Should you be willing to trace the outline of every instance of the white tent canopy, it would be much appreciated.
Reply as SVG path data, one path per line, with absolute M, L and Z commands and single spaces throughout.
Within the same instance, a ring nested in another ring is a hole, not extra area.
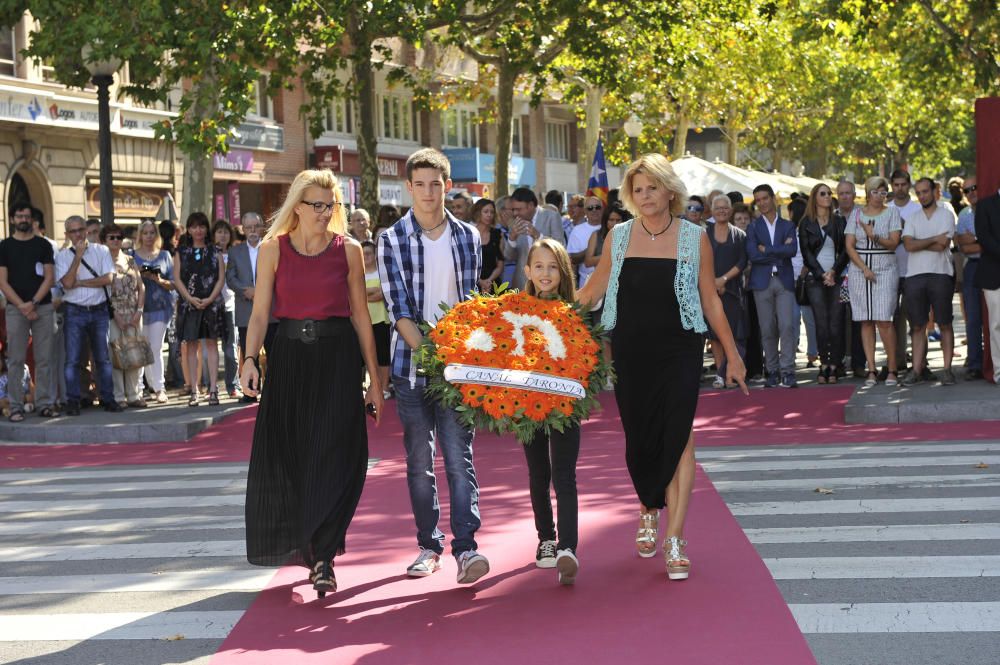
M 795 177 L 777 173 L 770 173 L 739 168 L 722 162 L 710 162 L 691 155 L 687 155 L 672 161 L 673 167 L 687 188 L 689 193 L 705 195 L 714 190 L 720 190 L 727 193 L 734 191 L 740 192 L 748 203 L 752 200 L 752 192 L 755 187 L 762 184 L 770 185 L 780 201 L 787 201 L 794 192 L 808 194 L 815 185 L 824 181 L 833 189 L 837 184 L 803 176 Z

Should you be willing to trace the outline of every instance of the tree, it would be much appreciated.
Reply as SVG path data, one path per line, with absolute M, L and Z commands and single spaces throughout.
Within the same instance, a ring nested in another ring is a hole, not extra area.
M 64 2 L 60 0 L 7 0 L 0 11 L 0 23 L 11 26 L 29 9 L 39 24 L 25 55 L 53 64 L 57 80 L 69 86 L 84 87 L 89 79 L 80 46 L 92 45 L 92 61 L 113 57 L 129 64 L 129 81 L 120 91 L 145 105 L 165 101 L 177 88 L 182 91 L 177 117 L 156 127 L 156 136 L 174 142 L 186 158 L 183 214 L 211 208 L 212 176 L 212 154 L 226 151 L 231 134 L 252 107 L 254 90 L 262 71 L 274 57 L 287 59 L 295 51 L 293 38 L 282 24 L 284 18 L 301 11 L 307 3 L 283 2 L 253 3 L 192 0 L 183 6 L 151 0 L 109 0 L 92 4 Z

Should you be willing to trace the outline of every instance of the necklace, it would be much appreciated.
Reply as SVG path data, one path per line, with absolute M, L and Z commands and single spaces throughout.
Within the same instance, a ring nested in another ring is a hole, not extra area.
M 447 215 L 438 224 L 430 228 L 426 228 L 421 225 L 417 221 L 417 224 L 421 229 L 423 233 L 429 233 L 439 228 L 444 225 L 447 220 Z
M 651 232 L 646 226 L 644 219 L 640 218 L 640 222 L 645 232 L 649 234 L 651 240 L 655 240 L 657 236 L 661 235 L 665 233 L 669 230 L 672 225 L 673 221 L 673 217 L 671 214 L 670 220 L 667 226 L 661 231 L 657 233 Z

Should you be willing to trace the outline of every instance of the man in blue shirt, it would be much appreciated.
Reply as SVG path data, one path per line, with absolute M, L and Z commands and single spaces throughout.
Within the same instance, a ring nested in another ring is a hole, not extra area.
M 982 249 L 976 237 L 974 221 L 975 209 L 978 198 L 976 180 L 975 176 L 968 176 L 962 184 L 962 192 L 966 195 L 969 205 L 961 209 L 958 218 L 955 240 L 966 259 L 962 286 L 968 348 L 967 368 L 965 375 L 966 380 L 982 379 L 983 345 L 981 290 L 975 284 L 977 271 Z
M 765 387 L 796 388 L 795 369 L 795 350 L 799 335 L 798 321 L 796 314 L 792 260 L 798 249 L 795 226 L 788 220 L 781 218 L 777 210 L 773 188 L 763 183 L 753 190 L 755 203 L 761 215 L 747 227 L 747 251 L 751 266 L 749 289 L 753 291 L 759 319 L 767 376 Z
M 378 263 L 383 295 L 393 325 L 391 373 L 398 413 L 403 426 L 407 463 L 407 480 L 421 554 L 406 570 L 409 577 L 427 577 L 439 568 L 445 537 L 438 527 L 440 513 L 434 466 L 435 449 L 442 452 L 449 487 L 452 551 L 458 563 L 458 583 L 471 584 L 490 571 L 488 560 L 476 551 L 475 533 L 481 525 L 478 504 L 479 489 L 473 462 L 472 445 L 475 431 L 460 424 L 456 412 L 429 398 L 425 393 L 426 379 L 418 375 L 414 352 L 422 343 L 421 323 L 435 324 L 443 313 L 439 304 L 454 305 L 476 288 L 481 266 L 481 240 L 477 228 L 453 216 L 445 208 L 445 195 L 452 185 L 449 160 L 436 149 L 425 148 L 411 155 L 406 164 L 407 187 L 413 199 L 413 209 L 378 236 Z

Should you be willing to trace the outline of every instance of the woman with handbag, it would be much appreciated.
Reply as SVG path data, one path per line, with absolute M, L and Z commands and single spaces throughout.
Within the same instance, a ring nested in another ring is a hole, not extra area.
M 115 401 L 122 407 L 143 408 L 147 406 L 140 391 L 139 382 L 146 358 L 143 349 L 139 348 L 141 344 L 148 345 L 141 333 L 145 294 L 145 290 L 140 271 L 133 257 L 122 251 L 123 230 L 114 223 L 101 228 L 100 239 L 110 252 L 114 265 L 111 284 L 107 287 L 112 313 L 109 329 L 109 347 L 113 365 L 112 376 Z
M 151 219 L 140 223 L 137 246 L 132 250 L 132 256 L 139 267 L 145 292 L 142 326 L 143 334 L 150 346 L 153 358 L 153 362 L 145 367 L 144 372 L 146 382 L 155 397 L 157 403 L 166 403 L 168 399 L 165 389 L 162 349 L 168 326 L 174 312 L 173 262 L 169 252 L 161 247 L 162 240 L 155 223 Z
M 817 384 L 837 383 L 836 366 L 842 362 L 845 350 L 845 341 L 843 328 L 844 306 L 840 297 L 839 277 L 847 266 L 849 259 L 846 251 L 845 234 L 846 221 L 834 210 L 832 189 L 826 183 L 819 183 L 813 187 L 807 202 L 804 216 L 800 221 L 798 229 L 800 249 L 807 272 L 804 277 L 805 294 L 815 317 L 820 365 Z
M 225 265 L 221 253 L 209 240 L 210 227 L 208 218 L 204 213 L 194 212 L 187 218 L 186 229 L 190 242 L 178 249 L 174 257 L 174 282 L 181 299 L 178 305 L 177 334 L 186 349 L 185 359 L 191 384 L 191 393 L 188 405 L 196 408 L 200 402 L 198 380 L 198 350 L 201 340 L 207 340 L 206 355 L 210 376 L 206 377 L 209 388 L 209 405 L 218 405 L 217 377 L 219 362 L 217 340 L 225 336 L 224 302 L 219 296 L 225 283 Z

